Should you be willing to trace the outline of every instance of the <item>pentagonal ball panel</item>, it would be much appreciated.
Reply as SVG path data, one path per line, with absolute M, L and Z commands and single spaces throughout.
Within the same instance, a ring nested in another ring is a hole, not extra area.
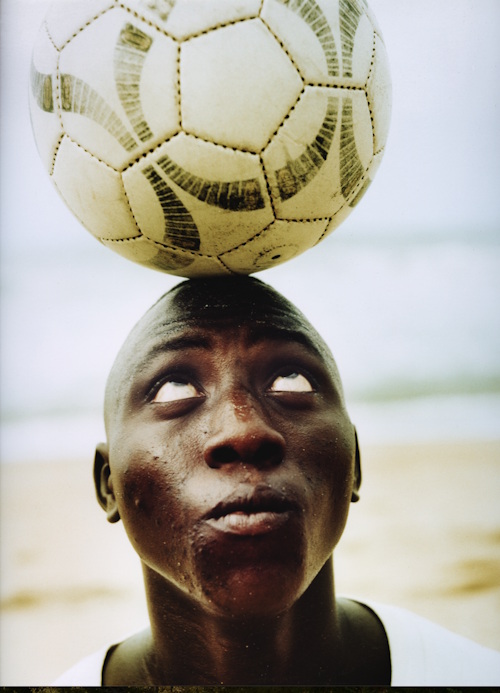
M 302 82 L 292 62 L 260 20 L 251 20 L 215 30 L 186 42 L 181 46 L 181 104 L 183 129 L 202 138 L 231 147 L 256 152 L 261 150 L 295 103 L 302 89 Z

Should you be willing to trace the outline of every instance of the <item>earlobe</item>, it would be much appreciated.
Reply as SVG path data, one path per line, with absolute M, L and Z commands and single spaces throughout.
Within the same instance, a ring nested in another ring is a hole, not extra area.
M 106 512 L 108 522 L 113 523 L 120 521 L 120 517 L 113 489 L 113 483 L 110 470 L 108 449 L 106 443 L 99 443 L 96 448 L 93 475 L 97 499 L 100 505 Z
M 361 466 L 361 462 L 359 444 L 356 428 L 354 426 L 355 446 L 355 459 L 354 480 L 351 499 L 351 502 L 358 502 L 360 498 L 360 494 L 359 493 L 362 479 Z

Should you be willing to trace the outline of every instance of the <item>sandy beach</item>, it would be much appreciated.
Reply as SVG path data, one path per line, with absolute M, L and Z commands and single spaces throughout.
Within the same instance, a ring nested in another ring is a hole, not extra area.
M 483 644 L 500 650 L 500 442 L 366 446 L 361 453 L 364 473 L 361 502 L 352 506 L 348 527 L 335 557 L 337 592 L 396 604 L 410 609 Z M 132 552 L 121 525 L 109 525 L 94 498 L 90 459 L 70 462 L 3 464 L 1 470 L 1 586 L 0 681 L 2 685 L 45 685 L 86 654 L 144 624 L 147 619 L 138 559 Z

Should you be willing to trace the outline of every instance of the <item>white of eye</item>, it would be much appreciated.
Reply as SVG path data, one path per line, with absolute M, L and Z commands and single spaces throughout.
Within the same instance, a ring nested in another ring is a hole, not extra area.
M 194 385 L 188 382 L 180 382 L 173 380 L 165 382 L 159 389 L 154 398 L 153 402 L 169 402 L 192 398 L 199 396 L 200 393 Z
M 313 392 L 313 387 L 306 377 L 299 373 L 293 372 L 289 374 L 278 376 L 272 383 L 269 389 L 273 392 Z

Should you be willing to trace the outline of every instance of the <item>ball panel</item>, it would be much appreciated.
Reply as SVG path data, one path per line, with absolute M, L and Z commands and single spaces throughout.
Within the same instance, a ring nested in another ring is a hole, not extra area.
M 123 180 L 136 218 L 143 233 L 155 241 L 212 255 L 221 253 L 239 244 L 269 224 L 273 216 L 260 161 L 257 156 L 220 147 L 181 133 L 123 173 Z
M 362 0 L 364 6 L 364 10 L 372 25 L 375 32 L 379 37 L 383 38 L 379 23 L 372 9 L 365 0 Z
M 357 157 L 363 169 L 367 169 L 370 164 L 373 157 L 374 151 L 372 120 L 371 114 L 365 92 L 363 91 L 351 91 L 347 93 L 343 91 L 342 104 L 342 124 L 341 138 L 353 138 L 355 143 L 352 152 L 353 157 Z M 343 154 L 341 151 L 341 159 Z M 341 148 L 343 144 L 341 141 Z
M 338 175 L 331 155 L 338 150 L 339 130 L 338 126 L 340 99 L 337 90 L 308 87 L 294 110 L 263 153 L 263 160 L 270 187 L 276 213 L 279 218 L 303 218 L 329 216 L 333 214 L 339 204 L 330 194 L 331 188 L 338 188 Z
M 279 37 L 297 65 L 306 83 L 316 83 L 355 86 L 361 87 L 365 84 L 371 64 L 373 27 L 365 13 L 365 6 L 362 0 L 340 0 L 336 3 L 325 0 L 265 0 L 262 12 L 262 16 L 273 32 Z
M 192 238 L 194 230 L 198 246 L 190 249 L 199 249 L 199 235 L 191 215 L 162 176 L 161 170 L 150 164 L 145 164 L 128 170 L 122 174 L 123 184 L 136 220 L 139 227 L 146 236 L 153 240 L 168 243 L 171 247 L 180 244 L 183 248 Z M 182 230 L 186 231 L 186 240 L 182 241 Z M 177 237 L 177 244 L 172 237 Z
M 374 32 L 373 27 L 366 14 L 362 14 L 359 18 L 359 22 L 352 37 L 352 46 L 349 40 L 349 48 L 347 51 L 344 42 L 343 67 L 343 72 L 344 76 L 351 76 L 355 84 L 365 85 L 369 76 L 375 48 L 374 43 Z
M 323 233 L 317 240 L 314 245 L 316 245 L 329 235 L 348 217 L 352 210 L 351 206 L 346 204 L 335 213 L 328 221 L 325 228 Z
M 174 42 L 138 20 L 131 21 L 130 14 L 119 7 L 101 16 L 65 46 L 60 57 L 60 106 L 63 125 L 67 134 L 96 156 L 119 170 L 133 157 L 152 147 L 160 140 L 176 132 L 179 126 L 178 120 L 176 62 L 176 48 Z M 80 60 L 83 54 L 87 60 Z
M 342 113 L 339 156 L 340 174 L 340 188 L 345 199 L 349 202 L 363 184 L 373 157 L 373 137 L 371 116 L 364 92 L 356 92 L 342 98 Z
M 180 116 L 178 98 L 178 78 L 177 69 L 178 47 L 174 41 L 140 24 L 135 19 L 122 28 L 120 44 L 115 51 L 115 80 L 121 102 L 136 135 L 149 148 L 170 136 L 180 128 Z
M 194 261 L 194 256 L 187 253 L 183 253 L 174 249 L 166 248 L 141 236 L 140 237 L 120 240 L 121 239 L 100 239 L 102 243 L 124 257 L 134 262 L 156 269 L 161 269 L 166 272 L 178 274 L 188 268 Z
M 62 141 L 57 154 L 52 178 L 61 195 L 69 207 L 84 226 L 97 238 L 126 238 L 136 236 L 140 233 L 132 215 L 122 184 L 120 174 L 94 157 L 65 136 Z
M 56 47 L 60 49 L 75 35 L 89 24 L 91 23 L 93 19 L 115 6 L 114 0 L 87 0 L 84 2 L 68 2 L 68 0 L 59 0 L 51 5 L 46 16 L 46 26 L 52 40 Z
M 300 219 L 330 217 L 338 212 L 346 203 L 364 176 L 373 156 L 371 119 L 364 92 L 330 88 L 308 87 L 298 105 L 262 155 L 277 217 L 281 219 Z M 303 133 L 307 133 L 307 138 L 300 139 Z
M 224 25 L 257 16 L 260 8 L 260 0 L 239 0 L 235 2 L 231 0 L 219 0 L 216 4 L 202 0 L 177 0 L 176 4 L 169 3 L 172 7 L 166 18 L 164 27 L 166 31 L 177 39 L 182 40 Z
M 365 13 L 366 7 L 364 0 L 339 0 L 339 20 L 341 39 L 342 66 L 341 73 L 345 79 L 352 80 L 354 84 L 364 85 L 368 75 L 372 57 L 373 39 L 373 27 Z
M 312 246 L 322 237 L 328 224 L 328 219 L 299 222 L 277 220 L 268 226 L 264 231 L 237 248 L 221 255 L 221 259 L 228 268 L 237 273 L 248 274 L 266 269 L 287 261 L 300 254 Z
M 384 152 L 381 150 L 374 157 L 366 175 L 363 180 L 361 185 L 357 189 L 353 197 L 349 201 L 349 206 L 354 209 L 367 191 L 372 182 L 380 164 Z
M 383 158 L 384 154 L 384 150 L 379 150 L 374 156 L 368 172 L 370 178 L 372 181 L 375 177 Z
M 159 166 L 149 165 L 142 169 L 142 181 L 149 185 L 148 193 L 151 198 L 153 193 L 156 197 L 155 218 L 161 212 L 161 219 L 159 225 L 157 218 L 152 219 L 150 205 L 144 206 L 146 199 L 146 193 L 138 200 L 135 209 L 139 224 L 145 236 L 152 240 L 167 244 L 172 247 L 196 251 L 200 250 L 200 235 L 194 219 L 173 188 L 162 176 L 162 171 Z M 136 181 L 131 187 L 133 209 L 135 196 L 140 188 Z
M 127 259 L 150 268 L 177 276 L 186 277 L 195 277 L 225 274 L 230 274 L 229 270 L 215 257 L 206 257 L 164 246 L 143 237 L 133 239 L 119 240 L 102 239 L 102 243 Z
M 373 114 L 374 146 L 375 151 L 381 151 L 385 146 L 387 141 L 390 123 L 391 113 L 391 82 L 388 58 L 384 43 L 380 37 L 376 34 L 375 39 L 375 60 L 367 86 L 367 95 L 370 108 Z
M 63 133 L 62 126 L 57 113 L 55 76 L 57 67 L 58 53 L 50 41 L 47 33 L 42 31 L 39 36 L 34 48 L 30 73 L 30 86 L 29 95 L 32 127 L 40 156 L 47 171 L 51 173 L 56 149 Z
M 297 65 L 305 82 L 325 82 L 339 77 L 338 22 L 338 16 L 334 13 L 335 3 L 326 3 L 324 7 L 314 0 L 264 0 L 261 16 L 266 23 L 283 44 Z
M 302 81 L 290 60 L 260 20 L 250 20 L 238 24 L 225 27 L 188 41 L 181 48 L 181 104 L 183 129 L 202 138 L 230 147 L 259 153 L 296 101 L 302 90 Z M 251 46 L 251 60 L 249 60 L 249 46 Z

